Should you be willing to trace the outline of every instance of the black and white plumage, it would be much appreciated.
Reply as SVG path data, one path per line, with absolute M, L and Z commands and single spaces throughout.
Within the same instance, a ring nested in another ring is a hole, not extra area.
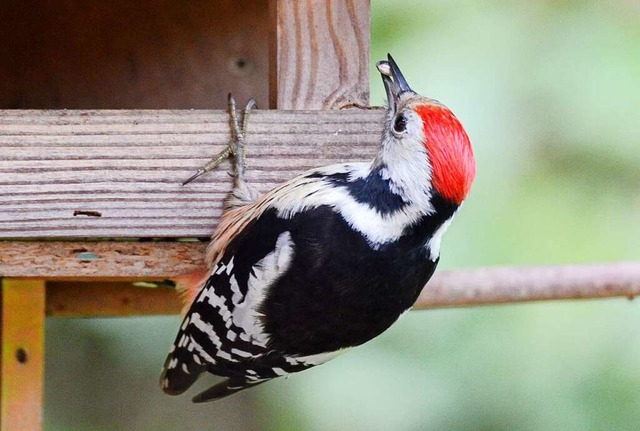
M 162 388 L 169 394 L 183 393 L 205 371 L 229 378 L 195 397 L 196 402 L 217 399 L 262 382 L 323 363 L 350 347 L 359 345 L 382 333 L 413 305 L 418 295 L 435 270 L 439 257 L 441 237 L 468 191 L 475 171 L 471 147 L 462 127 L 449 110 L 433 100 L 419 96 L 409 88 L 393 60 L 378 63 L 389 98 L 389 115 L 379 154 L 372 162 L 334 165 L 313 170 L 297 177 L 253 201 L 229 210 L 224 215 L 208 249 L 209 271 L 196 293 L 185 316 L 161 378 Z M 236 190 L 236 201 L 250 201 L 255 197 L 240 178 Z

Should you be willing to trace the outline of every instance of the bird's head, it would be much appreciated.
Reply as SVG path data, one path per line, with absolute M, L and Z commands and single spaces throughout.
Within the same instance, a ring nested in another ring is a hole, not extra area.
M 389 177 L 399 179 L 399 186 L 407 194 L 412 194 L 408 188 L 418 188 L 431 193 L 435 192 L 455 205 L 460 205 L 467 195 L 475 175 L 475 162 L 471 143 L 461 123 L 449 109 L 437 101 L 421 96 L 412 90 L 392 57 L 388 54 L 388 61 L 381 61 L 376 64 L 381 74 L 388 100 L 388 116 L 384 134 L 383 143 L 378 162 L 389 170 Z

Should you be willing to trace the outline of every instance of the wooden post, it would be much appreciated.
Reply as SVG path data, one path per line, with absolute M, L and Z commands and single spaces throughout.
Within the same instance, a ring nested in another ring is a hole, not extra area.
M 40 430 L 42 426 L 42 412 L 44 372 L 44 333 L 45 311 L 45 284 L 43 280 L 27 279 L 12 279 L 4 278 L 2 282 L 0 308 L 1 317 L 0 338 L 1 344 L 0 367 L 0 430 L 5 431 L 25 431 Z
M 370 0 L 270 0 L 270 21 L 272 26 L 270 46 L 270 83 L 269 96 L 271 109 L 297 110 L 302 109 L 338 109 L 356 106 L 368 106 L 369 100 Z

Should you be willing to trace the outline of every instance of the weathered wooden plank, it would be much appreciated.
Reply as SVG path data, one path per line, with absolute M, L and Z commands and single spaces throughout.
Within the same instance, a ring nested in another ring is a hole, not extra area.
M 83 282 L 73 281 L 47 281 L 46 286 L 46 314 L 50 317 L 63 317 L 67 318 L 80 317 L 104 317 L 177 314 L 180 310 L 180 301 L 174 289 L 164 287 L 150 288 L 133 286 L 131 282 L 116 282 L 94 281 Z
M 0 238 L 147 237 L 206 237 L 211 235 L 222 211 L 222 202 L 231 187 L 228 161 L 215 171 L 187 186 L 180 185 L 193 171 L 224 146 L 229 138 L 228 114 L 222 111 L 0 111 Z M 370 160 L 377 150 L 384 116 L 382 110 L 305 111 L 304 112 L 257 111 L 252 114 L 248 132 L 247 179 L 263 193 L 307 169 L 338 162 Z
M 133 280 L 148 279 L 167 279 L 193 272 L 203 267 L 206 243 L 160 242 L 50 242 L 0 241 L 0 277 L 38 277 L 50 279 L 129 279 Z
M 270 107 L 280 109 L 335 109 L 356 104 L 367 107 L 369 99 L 370 0 L 329 0 L 325 1 L 303 0 L 270 0 L 271 24 L 276 27 L 272 29 L 270 48 Z
M 1 280 L 1 298 L 0 311 L 1 315 L 0 340 L 0 428 L 4 431 L 34 431 L 42 428 L 42 409 L 44 378 L 44 331 L 45 309 L 45 286 L 43 280 L 19 280 L 6 278 Z

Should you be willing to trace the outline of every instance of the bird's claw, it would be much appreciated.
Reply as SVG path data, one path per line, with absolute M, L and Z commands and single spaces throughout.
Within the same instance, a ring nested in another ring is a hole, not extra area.
M 225 148 L 217 154 L 208 162 L 200 168 L 190 177 L 182 183 L 183 186 L 193 181 L 204 174 L 212 170 L 229 157 L 234 157 L 235 179 L 243 179 L 246 167 L 245 158 L 245 139 L 250 111 L 258 107 L 255 99 L 250 99 L 247 103 L 242 113 L 242 122 L 239 121 L 237 112 L 235 99 L 229 93 L 228 100 L 228 109 L 231 126 L 231 139 Z

